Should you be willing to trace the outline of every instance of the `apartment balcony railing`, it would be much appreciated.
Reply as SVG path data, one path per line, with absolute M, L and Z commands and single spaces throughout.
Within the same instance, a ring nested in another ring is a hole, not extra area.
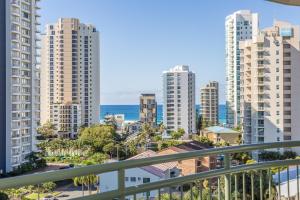
M 118 189 L 109 192 L 99 193 L 75 199 L 84 199 L 88 200 L 99 199 L 116 199 L 125 200 L 126 198 L 137 199 L 137 195 L 143 193 L 147 193 L 151 191 L 158 191 L 156 199 L 162 199 L 164 188 L 171 188 L 177 186 L 189 185 L 191 187 L 197 188 L 198 194 L 202 193 L 202 186 L 197 186 L 196 182 L 205 180 L 209 180 L 209 199 L 223 199 L 228 200 L 233 199 L 283 199 L 282 194 L 283 190 L 287 191 L 287 199 L 291 199 L 290 196 L 291 184 L 297 184 L 296 195 L 294 198 L 299 199 L 299 171 L 300 159 L 285 160 L 284 163 L 282 160 L 259 162 L 253 164 L 241 165 L 232 165 L 233 161 L 231 157 L 232 154 L 246 152 L 256 152 L 268 149 L 276 149 L 296 147 L 300 147 L 300 141 L 291 141 L 287 142 L 267 143 L 260 144 L 235 146 L 222 148 L 218 148 L 182 153 L 132 160 L 127 160 L 118 162 L 67 169 L 33 174 L 9 178 L 0 179 L 0 190 L 15 188 L 30 185 L 37 185 L 44 182 L 71 179 L 75 177 L 117 171 L 118 175 L 114 181 L 118 183 Z M 215 156 L 220 155 L 224 157 L 222 168 L 207 171 L 158 181 L 146 183 L 139 185 L 128 187 L 125 186 L 125 170 L 129 169 L 157 164 L 211 156 Z M 275 193 L 272 185 L 274 177 L 271 171 L 281 172 L 284 167 L 287 175 L 285 183 L 287 188 L 282 188 L 282 173 L 276 173 L 277 180 Z M 291 165 L 297 168 L 296 182 L 290 182 L 290 177 L 289 172 Z M 175 193 L 182 200 L 184 191 L 181 189 Z M 168 190 L 169 199 L 178 199 L 173 197 L 174 191 Z M 194 199 L 194 190 L 190 190 L 190 199 Z M 265 197 L 271 194 L 274 196 L 273 198 Z M 224 184 L 220 184 L 221 177 L 224 181 Z M 216 182 L 213 187 L 211 182 Z M 246 192 L 246 186 L 248 189 L 248 195 Z M 240 177 L 241 183 L 237 182 Z M 149 199 L 148 196 L 142 199 Z

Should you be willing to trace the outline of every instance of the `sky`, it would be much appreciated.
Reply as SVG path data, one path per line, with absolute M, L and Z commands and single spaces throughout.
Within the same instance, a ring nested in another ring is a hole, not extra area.
M 261 28 L 272 26 L 274 20 L 283 20 L 296 24 L 300 24 L 300 7 L 294 7 L 271 3 L 264 0 L 173 0 L 42 0 L 40 4 L 41 24 L 40 30 L 44 31 L 45 24 L 57 22 L 58 18 L 69 17 L 79 18 L 82 23 L 93 24 L 100 32 L 100 93 L 102 105 L 122 105 L 139 104 L 139 94 L 149 92 L 156 94 L 158 103 L 162 103 L 162 71 L 167 70 L 177 64 L 189 65 L 191 70 L 196 73 L 196 103 L 200 102 L 200 88 L 210 81 L 215 80 L 220 83 L 220 101 L 222 105 L 225 101 L 226 76 L 225 71 L 225 38 L 224 27 L 225 17 L 238 10 L 248 9 L 259 14 Z

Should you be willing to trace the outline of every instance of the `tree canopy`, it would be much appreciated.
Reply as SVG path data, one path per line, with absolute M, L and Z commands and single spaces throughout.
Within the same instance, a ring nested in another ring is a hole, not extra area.
M 115 142 L 117 138 L 117 133 L 116 135 L 115 130 L 112 126 L 108 125 L 92 125 L 94 126 L 84 128 L 80 134 L 79 139 L 80 140 L 85 144 L 90 145 L 93 151 L 96 152 L 103 152 L 108 149 L 107 146 L 112 146 Z

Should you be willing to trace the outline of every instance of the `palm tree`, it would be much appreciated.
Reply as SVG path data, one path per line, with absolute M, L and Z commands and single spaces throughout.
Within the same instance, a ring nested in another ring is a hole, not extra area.
M 81 184 L 82 190 L 82 196 L 84 196 L 84 190 L 83 177 L 82 176 L 80 177 L 75 177 L 73 180 L 74 185 L 76 186 L 80 186 Z

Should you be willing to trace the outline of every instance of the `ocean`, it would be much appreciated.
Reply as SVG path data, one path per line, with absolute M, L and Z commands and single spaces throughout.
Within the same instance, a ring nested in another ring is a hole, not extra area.
M 101 105 L 100 108 L 100 118 L 101 122 L 103 120 L 105 115 L 110 114 L 124 114 L 125 116 L 125 120 L 128 121 L 135 121 L 139 120 L 139 105 Z M 224 105 L 219 105 L 219 122 L 221 123 L 225 123 L 226 121 L 226 106 Z M 162 105 L 158 105 L 157 108 L 158 114 L 157 112 L 158 123 L 159 123 L 163 120 L 163 116 L 162 111 L 163 107 Z M 196 105 L 196 110 L 200 111 L 200 105 Z

